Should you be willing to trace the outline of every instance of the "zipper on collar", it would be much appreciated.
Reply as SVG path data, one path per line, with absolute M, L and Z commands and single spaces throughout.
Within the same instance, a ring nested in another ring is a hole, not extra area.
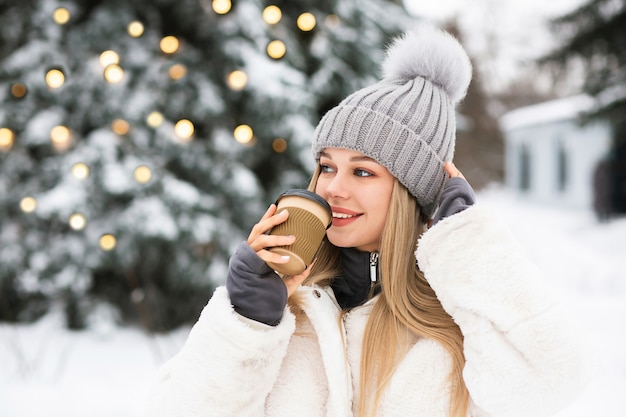
M 370 280 L 369 299 L 373 296 L 375 286 L 378 280 L 377 275 L 377 266 L 378 262 L 379 254 L 378 252 L 370 252 Z

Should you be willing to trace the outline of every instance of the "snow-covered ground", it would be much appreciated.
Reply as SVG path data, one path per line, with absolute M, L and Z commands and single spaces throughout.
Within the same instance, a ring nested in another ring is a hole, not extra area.
M 159 364 L 179 350 L 189 329 L 185 328 L 164 336 L 150 336 L 138 330 L 115 328 L 105 321 L 95 324 L 89 331 L 72 332 L 62 329 L 60 315 L 50 314 L 35 324 L 15 326 L 0 323 L 0 417 L 30 417 L 35 416 L 58 417 L 142 417 L 151 381 Z M 503 220 L 508 223 L 530 255 L 545 272 L 547 283 L 558 291 L 564 303 L 580 324 L 580 331 L 590 337 L 594 343 L 598 360 L 598 371 L 584 395 L 568 408 L 559 413 L 557 417 L 624 417 L 622 398 L 626 392 L 626 217 L 606 224 L 598 224 L 591 213 L 558 209 L 523 202 L 504 192 L 495 190 L 479 193 L 479 201 L 495 208 Z

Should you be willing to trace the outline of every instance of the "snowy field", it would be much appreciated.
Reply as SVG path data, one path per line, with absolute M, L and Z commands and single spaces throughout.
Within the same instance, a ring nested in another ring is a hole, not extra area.
M 51 314 L 36 323 L 26 326 L 10 326 L 0 323 L 0 417 L 31 417 L 35 416 L 58 417 L 142 417 L 150 384 L 158 365 L 180 348 L 189 329 L 184 328 L 165 336 L 153 337 L 137 330 L 116 328 L 105 321 L 95 323 L 89 331 L 69 332 L 62 329 L 60 315 Z M 622 398 L 626 393 L 626 217 L 606 224 L 598 224 L 590 212 L 562 210 L 521 202 L 504 192 L 490 191 L 479 194 L 479 202 L 497 208 L 503 220 L 509 224 L 530 255 L 545 272 L 546 280 L 561 296 L 563 302 L 580 324 L 581 332 L 588 334 L 594 343 L 598 359 L 598 371 L 584 395 L 567 409 L 559 413 L 557 417 L 621 417 L 625 416 Z

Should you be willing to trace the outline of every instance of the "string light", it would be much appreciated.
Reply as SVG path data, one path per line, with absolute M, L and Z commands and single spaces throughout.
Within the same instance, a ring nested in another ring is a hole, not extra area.
M 113 250 L 116 246 L 117 245 L 117 241 L 116 237 L 112 234 L 104 234 L 100 237 L 99 241 L 99 245 L 101 249 L 105 251 L 109 251 Z
M 186 75 L 187 69 L 185 65 L 181 64 L 175 64 L 170 67 L 168 72 L 170 77 L 175 80 L 178 80 L 182 78 Z
M 71 16 L 69 11 L 68 9 L 63 7 L 59 7 L 54 10 L 53 14 L 53 18 L 54 22 L 60 25 L 63 25 L 69 22 Z
M 152 172 L 150 168 L 144 165 L 142 165 L 135 168 L 133 176 L 134 176 L 135 181 L 136 181 L 141 184 L 145 184 L 149 182 L 151 180 L 152 176 Z
M 27 91 L 27 90 L 26 86 L 22 83 L 14 83 L 11 87 L 11 94 L 16 98 L 22 98 L 26 95 Z
M 248 80 L 248 75 L 243 71 L 239 70 L 235 70 L 230 72 L 227 78 L 227 84 L 229 88 L 235 91 L 240 91 L 246 87 Z
M 129 23 L 127 30 L 130 36 L 134 38 L 137 38 L 143 35 L 144 31 L 144 25 L 139 21 L 133 21 Z
M 71 133 L 69 129 L 65 126 L 60 125 L 52 128 L 50 134 L 51 142 L 54 148 L 58 151 L 62 151 L 66 150 L 70 147 L 71 141 Z
M 286 151 L 287 147 L 287 141 L 283 138 L 276 138 L 272 143 L 272 147 L 275 152 L 278 153 L 282 153 Z
M 106 81 L 113 84 L 118 83 L 124 78 L 124 71 L 119 65 L 115 64 L 111 64 L 106 66 L 104 70 L 104 77 Z
M 117 118 L 119 119 L 112 120 L 114 121 L 111 124 L 111 128 L 113 132 L 121 136 L 126 135 L 129 131 L 130 129 L 130 125 L 126 120 Z
M 249 125 L 243 124 L 236 127 L 234 131 L 234 136 L 236 141 L 240 143 L 245 144 L 249 143 L 253 138 L 253 130 Z
M 194 126 L 192 122 L 186 119 L 180 119 L 175 125 L 174 129 L 176 134 L 180 139 L 187 140 L 191 139 L 193 135 L 195 130 Z
M 262 17 L 264 21 L 268 24 L 272 25 L 276 24 L 280 21 L 282 17 L 282 13 L 279 7 L 275 5 L 270 5 L 265 8 L 262 13 Z
M 14 143 L 14 139 L 15 137 L 14 133 L 11 129 L 5 128 L 0 128 L 0 151 L 4 152 L 8 152 L 12 147 Z
M 65 80 L 65 76 L 63 72 L 59 69 L 50 69 L 45 76 L 45 81 L 48 86 L 53 89 L 59 88 L 64 84 Z
M 25 213 L 31 213 L 35 211 L 37 207 L 37 200 L 32 197 L 28 196 L 23 198 L 20 201 L 20 209 Z
M 164 119 L 163 115 L 159 112 L 157 111 L 153 111 L 147 116 L 146 121 L 149 126 L 153 128 L 156 128 L 162 125 Z
M 306 32 L 310 31 L 314 29 L 316 25 L 316 19 L 315 17 L 312 13 L 306 12 L 300 15 L 297 19 L 297 25 L 299 29 Z
M 112 64 L 118 64 L 119 62 L 119 56 L 115 51 L 111 50 L 105 50 L 100 54 L 99 59 L 100 63 L 102 67 L 106 67 Z
M 212 7 L 215 12 L 216 13 L 221 15 L 226 14 L 231 10 L 232 5 L 230 0 L 213 0 L 212 3 Z
M 164 53 L 168 54 L 172 54 L 176 52 L 178 50 L 179 46 L 179 40 L 174 36 L 167 36 L 163 38 L 162 38 L 160 42 L 160 48 Z
M 130 296 L 131 299 L 133 303 L 138 304 L 142 302 L 145 298 L 145 291 L 140 288 L 136 288 L 131 291 Z
M 338 27 L 340 23 L 340 18 L 336 15 L 332 14 L 327 16 L 326 15 L 325 22 L 326 26 L 328 26 L 330 28 L 334 28 Z
M 87 224 L 87 220 L 85 216 L 81 213 L 73 213 L 69 218 L 68 222 L 70 227 L 74 230 L 79 231 L 79 230 L 83 230 L 86 226 Z
M 278 59 L 282 58 L 285 54 L 286 52 L 286 48 L 285 43 L 279 40 L 274 40 L 268 43 L 266 50 L 267 50 L 268 57 L 269 56 L 274 59 Z
M 71 169 L 72 175 L 76 178 L 80 180 L 83 180 L 89 177 L 90 173 L 89 167 L 84 163 L 80 162 L 74 164 Z

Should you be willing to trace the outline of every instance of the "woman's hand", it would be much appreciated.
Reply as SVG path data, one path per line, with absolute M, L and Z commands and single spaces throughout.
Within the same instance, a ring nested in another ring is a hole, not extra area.
M 289 257 L 279 255 L 268 250 L 268 248 L 279 246 L 284 246 L 293 244 L 296 240 L 296 236 L 273 235 L 267 234 L 268 231 L 287 220 L 289 214 L 287 210 L 276 213 L 277 207 L 272 203 L 258 223 L 254 225 L 247 239 L 248 244 L 264 262 L 269 263 L 281 264 L 289 262 Z M 308 267 L 305 271 L 297 275 L 284 277 L 283 281 L 287 288 L 289 297 L 294 292 L 309 275 L 315 260 Z
M 449 161 L 444 164 L 444 169 L 449 176 L 451 178 L 460 177 L 464 179 L 465 179 L 464 175 L 461 172 L 454 164 L 453 162 Z

